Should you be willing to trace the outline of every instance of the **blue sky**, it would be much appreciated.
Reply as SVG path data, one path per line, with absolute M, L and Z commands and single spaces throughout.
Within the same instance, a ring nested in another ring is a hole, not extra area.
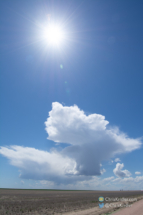
M 0 63 L 1 107 L 0 112 L 1 116 L 0 161 L 0 188 L 32 188 L 85 189 L 143 189 L 143 184 L 143 110 L 143 63 L 142 59 L 143 53 L 143 16 L 142 12 L 143 6 L 142 1 L 121 0 L 71 1 L 46 1 L 42 0 L 20 1 L 6 1 L 0 2 L 0 49 L 1 54 Z M 43 31 L 51 23 L 61 26 L 64 33 L 64 38 L 59 46 L 50 45 L 43 35 Z

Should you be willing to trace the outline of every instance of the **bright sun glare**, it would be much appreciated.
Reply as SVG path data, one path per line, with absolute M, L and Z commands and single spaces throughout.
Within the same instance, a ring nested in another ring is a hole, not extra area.
M 57 46 L 61 44 L 64 38 L 64 34 L 61 28 L 59 27 L 61 26 L 53 25 L 49 25 L 45 31 L 44 33 L 44 37 L 45 39 L 48 43 L 49 44 L 55 46 Z

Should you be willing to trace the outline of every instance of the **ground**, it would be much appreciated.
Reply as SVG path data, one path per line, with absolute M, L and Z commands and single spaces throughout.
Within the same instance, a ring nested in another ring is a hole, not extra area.
M 10 214 L 13 215 L 21 215 L 21 214 L 25 215 L 30 214 L 28 215 L 36 214 L 43 215 L 48 214 L 46 215 L 61 214 L 67 214 L 71 212 L 78 212 L 78 211 L 90 209 L 91 210 L 95 207 L 99 209 L 98 205 L 99 201 L 98 200 L 99 196 L 108 197 L 117 197 L 119 198 L 124 197 L 129 198 L 134 198 L 136 197 L 141 198 L 143 195 L 143 191 L 77 191 L 43 190 L 36 190 L 4 189 L 0 189 L 0 215 Z M 99 214 L 101 213 L 96 213 Z

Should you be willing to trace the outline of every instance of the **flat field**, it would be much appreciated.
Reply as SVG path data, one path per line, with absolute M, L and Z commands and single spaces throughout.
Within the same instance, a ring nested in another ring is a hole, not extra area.
M 103 196 L 104 198 L 107 197 L 113 198 L 117 197 L 119 198 L 123 197 L 128 198 L 132 198 L 139 197 L 143 196 L 143 191 L 81 191 L 47 190 L 34 190 L 14 189 L 0 189 L 0 214 L 3 215 L 7 214 L 16 215 L 21 215 L 21 214 L 25 215 L 30 214 L 28 215 L 37 214 L 43 215 L 45 214 L 49 215 L 54 214 L 63 214 L 72 211 L 77 211 L 92 208 L 98 206 L 98 197 Z

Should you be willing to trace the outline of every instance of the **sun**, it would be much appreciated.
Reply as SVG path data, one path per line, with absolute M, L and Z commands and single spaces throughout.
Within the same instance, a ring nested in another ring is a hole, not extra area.
M 48 44 L 53 46 L 57 46 L 61 45 L 62 41 L 63 43 L 64 37 L 64 33 L 61 27 L 57 25 L 51 24 L 49 25 L 48 25 L 46 29 L 44 31 L 44 38 Z

